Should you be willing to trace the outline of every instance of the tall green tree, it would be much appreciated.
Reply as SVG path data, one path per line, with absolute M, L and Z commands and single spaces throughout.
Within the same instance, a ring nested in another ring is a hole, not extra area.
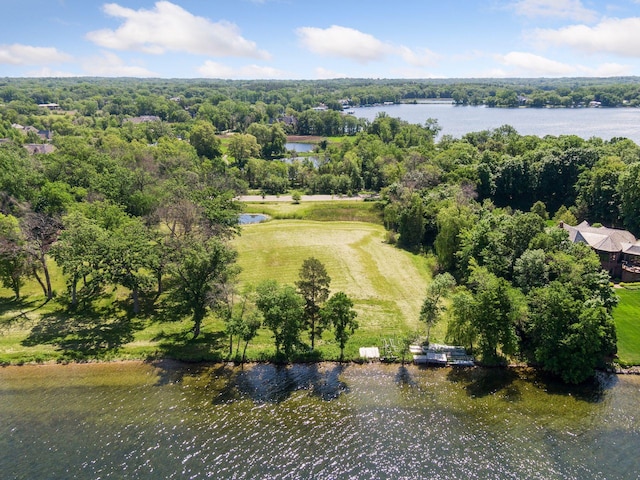
M 636 162 L 628 166 L 626 170 L 621 174 L 618 187 L 621 202 L 620 207 L 624 224 L 628 229 L 636 235 L 640 235 L 640 162 Z
M 304 326 L 304 300 L 296 291 L 294 287 L 287 285 L 282 286 L 273 280 L 267 280 L 258 285 L 256 289 L 257 294 L 256 305 L 262 314 L 264 325 L 271 330 L 274 336 L 277 357 L 283 356 L 289 360 L 300 343 L 300 336 Z
M 140 314 L 140 296 L 143 291 L 152 285 L 153 280 L 150 274 L 149 268 L 152 263 L 152 256 L 153 250 L 152 235 L 140 219 L 135 217 L 130 219 L 110 235 L 106 254 L 109 274 L 111 281 L 130 290 L 133 306 L 133 314 Z
M 88 299 L 102 291 L 105 280 L 105 263 L 107 248 L 107 231 L 98 225 L 96 221 L 88 218 L 79 211 L 75 211 L 62 218 L 63 229 L 57 241 L 51 249 L 51 254 L 65 275 L 70 301 L 71 308 L 75 308 L 78 304 L 78 285 L 81 280 L 83 284 L 81 291 L 83 298 Z
M 246 357 L 246 352 L 249 342 L 255 338 L 262 323 L 261 316 L 255 305 L 255 291 L 251 286 L 247 287 L 240 295 L 236 295 L 236 290 L 235 285 L 227 285 L 223 294 L 223 301 L 220 306 L 219 311 L 225 322 L 225 330 L 229 338 L 229 357 L 233 356 L 233 351 L 234 339 L 236 342 L 236 357 L 239 356 L 240 346 L 240 342 L 245 341 L 241 361 L 244 362 Z
M 192 331 L 194 340 L 199 336 L 202 323 L 209 309 L 216 306 L 221 301 L 225 285 L 233 281 L 237 273 L 235 266 L 237 252 L 224 242 L 216 238 L 205 240 L 191 238 L 184 241 L 171 264 L 170 270 L 176 282 L 174 293 L 178 301 L 192 314 L 193 326 Z
M 303 264 L 299 272 L 299 279 L 296 283 L 299 292 L 303 298 L 305 303 L 304 308 L 304 317 L 306 328 L 309 332 L 310 343 L 313 350 L 315 346 L 315 339 L 320 338 L 324 329 L 329 325 L 320 314 L 322 306 L 329 296 L 329 287 L 331 280 L 323 263 L 314 257 L 309 257 L 303 261 Z
M 497 363 L 502 361 L 505 355 L 515 355 L 518 345 L 516 331 L 516 326 L 522 321 L 525 314 L 525 304 L 521 293 L 510 285 L 508 281 L 491 273 L 486 268 L 473 265 L 469 281 L 473 294 L 473 313 L 471 317 L 472 326 L 477 335 L 483 359 L 486 363 Z
M 11 215 L 5 215 L 0 212 L 0 279 L 5 287 L 11 289 L 15 296 L 16 300 L 20 300 L 21 287 L 23 286 L 25 277 L 28 273 L 28 258 L 24 248 L 24 239 L 21 232 L 18 219 Z
M 22 220 L 21 226 L 26 242 L 25 247 L 27 252 L 33 261 L 32 273 L 40 285 L 47 300 L 53 299 L 53 291 L 48 263 L 48 254 L 52 246 L 57 239 L 62 225 L 58 218 L 41 213 L 29 213 Z M 39 276 L 38 269 L 41 270 L 44 276 L 44 280 Z
M 478 335 L 473 319 L 476 307 L 473 295 L 464 285 L 457 288 L 451 299 L 450 315 L 448 321 L 446 338 L 448 342 L 467 347 L 472 351 Z
M 439 265 L 446 270 L 453 270 L 456 266 L 456 252 L 460 249 L 461 239 L 460 235 L 463 230 L 472 226 L 475 218 L 470 208 L 464 205 L 454 204 L 439 210 L 436 221 L 438 232 L 434 243 Z
M 429 341 L 431 327 L 437 323 L 445 309 L 443 302 L 456 284 L 454 277 L 447 272 L 435 276 L 430 284 L 427 288 L 426 295 L 421 308 L 420 315 L 420 320 L 426 324 L 427 328 L 427 335 L 426 340 Z
M 222 154 L 221 145 L 221 141 L 216 137 L 215 128 L 211 123 L 204 121 L 197 121 L 191 129 L 189 140 L 191 144 L 195 149 L 198 155 L 210 159 L 219 158 Z
M 333 326 L 335 338 L 340 348 L 340 360 L 342 361 L 344 357 L 344 349 L 348 341 L 351 336 L 359 326 L 356 319 L 357 313 L 353 308 L 353 301 L 343 292 L 337 292 L 329 298 L 321 311 L 321 316 L 324 317 L 326 323 L 331 323 Z
M 249 158 L 258 156 L 260 152 L 260 148 L 255 137 L 249 134 L 236 134 L 231 137 L 228 144 L 228 150 L 230 154 L 235 159 L 236 165 L 243 170 Z
M 424 237 L 425 225 L 424 208 L 422 199 L 419 194 L 413 193 L 408 202 L 400 211 L 398 231 L 399 231 L 401 245 L 407 248 L 415 248 L 420 246 Z
M 593 375 L 595 367 L 601 364 L 606 356 L 613 355 L 616 350 L 616 340 L 615 327 L 610 312 L 600 299 L 593 298 L 585 302 L 575 297 L 570 287 L 554 280 L 548 286 L 534 290 L 529 298 L 531 316 L 529 331 L 534 349 L 534 357 L 545 369 L 559 376 L 565 381 L 571 383 L 580 383 Z

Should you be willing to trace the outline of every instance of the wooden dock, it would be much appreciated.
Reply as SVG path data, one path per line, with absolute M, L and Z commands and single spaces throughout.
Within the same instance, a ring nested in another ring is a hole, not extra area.
M 463 367 L 475 365 L 474 358 L 466 353 L 465 347 L 436 344 L 430 344 L 425 347 L 417 345 L 410 346 L 410 351 L 413 355 L 413 360 L 415 364 L 425 364 L 447 366 L 458 366 Z

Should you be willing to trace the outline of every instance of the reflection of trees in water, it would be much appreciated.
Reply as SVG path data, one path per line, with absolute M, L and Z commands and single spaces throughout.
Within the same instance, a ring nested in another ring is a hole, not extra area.
M 615 375 L 600 373 L 588 380 L 578 385 L 567 384 L 558 378 L 548 373 L 539 370 L 527 368 L 518 369 L 514 368 L 465 368 L 461 369 L 451 369 L 447 376 L 449 381 L 461 384 L 469 397 L 479 398 L 494 394 L 501 393 L 511 400 L 521 400 L 522 394 L 518 382 L 526 382 L 547 393 L 555 395 L 566 395 L 591 403 L 597 403 L 603 400 L 606 391 L 614 387 L 618 380 Z
M 296 391 L 305 390 L 310 395 L 325 401 L 330 401 L 349 391 L 348 387 L 340 378 L 346 367 L 340 364 L 330 365 L 316 363 L 287 365 L 263 364 L 239 367 L 220 364 L 214 366 L 205 364 L 197 365 L 189 365 L 169 360 L 162 360 L 153 364 L 158 370 L 159 378 L 155 386 L 160 386 L 190 382 L 200 383 L 204 394 L 211 398 L 212 403 L 221 404 L 247 399 L 257 403 L 279 403 L 285 401 Z
M 417 387 L 418 385 L 414 378 L 412 376 L 409 370 L 405 365 L 398 366 L 398 370 L 395 376 L 395 381 L 397 384 L 402 386 Z
M 249 397 L 255 402 L 263 402 L 276 403 L 284 401 L 294 392 L 300 390 L 308 390 L 309 394 L 324 400 L 331 400 L 348 391 L 347 385 L 338 378 L 345 368 L 341 365 L 335 365 L 328 367 L 313 363 L 311 364 L 296 364 L 287 366 L 267 364 L 254 366 L 239 373 L 235 380 L 236 386 L 243 396 Z

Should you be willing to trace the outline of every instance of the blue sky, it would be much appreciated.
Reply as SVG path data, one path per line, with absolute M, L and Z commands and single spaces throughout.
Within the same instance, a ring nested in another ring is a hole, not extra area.
M 131 0 L 100 1 L 90 0 L 0 0 L 0 77 L 119 76 L 181 78 L 276 79 L 375 78 L 562 77 L 640 75 L 640 0 L 593 1 L 587 0 L 267 0 Z

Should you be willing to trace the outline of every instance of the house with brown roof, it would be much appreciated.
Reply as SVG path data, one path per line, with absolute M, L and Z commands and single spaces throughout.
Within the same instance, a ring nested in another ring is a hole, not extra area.
M 584 221 L 575 227 L 561 223 L 561 227 L 569 232 L 569 239 L 575 243 L 585 243 L 595 250 L 599 257 L 603 269 L 607 271 L 612 278 L 618 278 L 626 282 L 635 282 L 640 281 L 640 243 L 633 234 L 625 230 L 603 227 L 593 227 L 588 222 Z

